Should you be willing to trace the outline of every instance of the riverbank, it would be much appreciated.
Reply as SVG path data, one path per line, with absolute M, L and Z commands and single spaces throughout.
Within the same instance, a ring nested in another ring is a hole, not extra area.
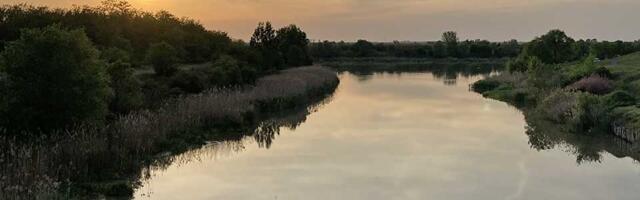
M 614 134 L 630 143 L 636 143 L 640 138 L 640 109 L 636 101 L 640 96 L 640 58 L 640 53 L 633 53 L 628 55 L 602 61 L 592 58 L 588 58 L 583 61 L 550 66 L 545 66 L 546 70 L 530 70 L 526 72 L 506 72 L 496 76 L 492 76 L 477 82 L 472 85 L 473 90 L 489 98 L 507 102 L 525 111 L 525 115 L 535 113 L 545 116 L 545 119 L 557 124 L 562 124 L 565 129 L 578 134 L 589 134 L 597 132 L 606 132 Z
M 64 132 L 54 137 L 40 138 L 27 142 L 2 137 L 2 150 L 0 154 L 2 178 L 0 185 L 2 197 L 11 199 L 22 198 L 66 199 L 78 196 L 130 196 L 137 185 L 145 166 L 150 166 L 161 157 L 178 154 L 192 148 L 202 145 L 211 140 L 242 137 L 260 122 L 261 115 L 302 105 L 333 92 L 339 83 L 336 73 L 328 68 L 315 66 L 289 69 L 276 74 L 260 78 L 254 86 L 212 90 L 196 95 L 182 97 L 167 101 L 156 111 L 139 111 L 120 117 L 105 128 L 87 128 Z

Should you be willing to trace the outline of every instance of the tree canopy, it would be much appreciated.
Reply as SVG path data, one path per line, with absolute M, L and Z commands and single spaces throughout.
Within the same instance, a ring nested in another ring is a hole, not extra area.
M 104 65 L 98 58 L 98 53 L 82 30 L 69 30 L 62 28 L 57 24 L 40 29 L 29 29 L 23 31 L 19 39 L 8 43 L 5 49 L 0 55 L 1 62 L 5 69 L 8 82 L 6 109 L 2 120 L 3 126 L 24 130 L 47 130 L 64 128 L 68 126 L 84 123 L 100 123 L 107 112 L 107 102 L 111 95 L 108 78 Z

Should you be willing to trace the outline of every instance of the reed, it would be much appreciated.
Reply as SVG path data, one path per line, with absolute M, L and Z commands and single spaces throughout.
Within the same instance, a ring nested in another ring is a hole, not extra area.
M 184 141 L 204 144 L 208 138 L 194 133 L 220 135 L 225 133 L 224 129 L 245 127 L 260 123 L 255 119 L 260 113 L 284 109 L 304 104 L 314 97 L 322 96 L 335 89 L 339 81 L 334 71 L 323 67 L 313 66 L 284 70 L 277 74 L 266 76 L 258 80 L 254 86 L 215 89 L 196 95 L 186 96 L 167 101 L 156 111 L 142 110 L 122 116 L 107 126 L 98 128 L 84 127 L 30 139 L 25 141 L 25 136 L 0 138 L 0 195 L 0 199 L 63 199 L 75 196 L 79 192 L 94 191 L 108 195 L 118 195 L 132 193 L 132 187 L 97 187 L 90 183 L 125 180 L 124 185 L 130 186 L 139 180 L 143 166 L 152 162 L 161 154 L 174 154 L 180 152 L 170 152 L 172 148 Z

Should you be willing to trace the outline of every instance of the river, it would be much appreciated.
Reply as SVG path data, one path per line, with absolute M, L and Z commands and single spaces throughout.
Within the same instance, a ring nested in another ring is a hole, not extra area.
M 167 165 L 146 170 L 149 176 L 135 194 L 135 199 L 245 199 L 260 200 L 319 199 L 449 199 L 566 199 L 636 199 L 640 194 L 640 166 L 636 160 L 616 149 L 632 148 L 609 137 L 593 147 L 589 145 L 599 137 L 577 138 L 569 136 L 538 135 L 527 130 L 527 123 L 521 111 L 505 103 L 485 98 L 469 90 L 468 84 L 480 79 L 484 75 L 452 74 L 446 75 L 415 71 L 399 73 L 355 73 L 345 72 L 340 74 L 341 83 L 334 95 L 308 112 L 292 116 L 295 123 L 287 123 L 273 127 L 275 134 L 266 137 L 250 136 L 238 141 L 213 142 L 203 147 L 175 157 Z

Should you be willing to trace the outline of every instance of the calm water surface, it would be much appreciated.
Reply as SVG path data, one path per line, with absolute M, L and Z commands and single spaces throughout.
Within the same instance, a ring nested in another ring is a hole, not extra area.
M 582 151 L 576 147 L 582 140 L 543 136 L 537 138 L 568 141 L 553 141 L 554 145 L 533 145 L 526 133 L 527 123 L 520 111 L 504 103 L 484 98 L 468 90 L 468 84 L 481 78 L 480 76 L 463 76 L 455 80 L 439 78 L 431 73 L 379 73 L 365 76 L 341 73 L 341 84 L 331 100 L 309 115 L 294 116 L 300 123 L 279 128 L 280 134 L 267 144 L 250 136 L 241 141 L 214 143 L 176 157 L 171 165 L 150 171 L 151 176 L 136 193 L 136 199 L 255 199 L 259 200 L 294 199 L 482 199 L 640 199 L 640 166 L 633 158 L 618 156 L 596 148 L 591 152 L 597 158 L 587 162 L 579 162 Z M 617 147 L 613 141 L 609 146 Z

